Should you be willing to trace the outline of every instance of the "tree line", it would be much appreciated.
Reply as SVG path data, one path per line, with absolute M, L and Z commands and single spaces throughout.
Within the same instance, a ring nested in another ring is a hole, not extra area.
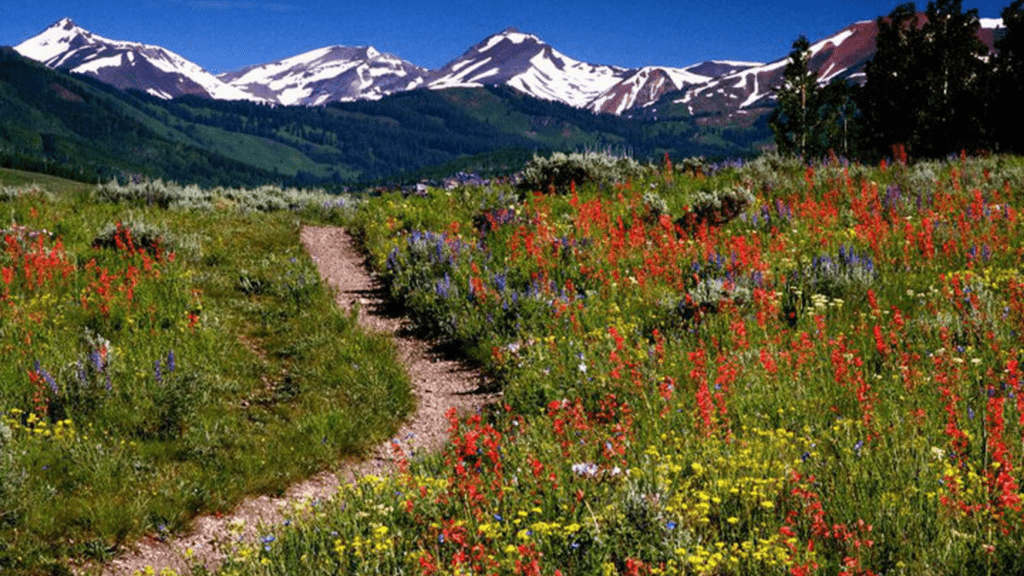
M 809 68 L 810 44 L 802 35 L 793 44 L 781 85 L 775 89 L 778 105 L 768 120 L 780 152 L 817 158 L 832 153 L 858 157 L 882 157 L 896 150 L 917 157 L 939 157 L 964 150 L 1024 153 L 1024 136 L 1019 127 L 1024 125 L 1024 85 L 1024 0 L 1015 0 L 1001 11 L 1003 22 L 992 51 L 979 38 L 980 21 L 977 9 L 963 10 L 961 1 L 934 0 L 920 16 L 913 2 L 898 5 L 888 16 L 877 19 L 876 52 L 865 68 L 866 81 L 862 87 L 843 79 L 820 85 L 815 72 Z

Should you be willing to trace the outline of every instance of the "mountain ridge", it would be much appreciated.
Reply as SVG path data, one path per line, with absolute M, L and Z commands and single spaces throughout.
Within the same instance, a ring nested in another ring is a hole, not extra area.
M 511 27 L 490 36 L 437 70 L 428 70 L 393 55 L 380 52 L 371 46 L 329 46 L 277 60 L 215 75 L 165 48 L 141 43 L 109 39 L 86 30 L 66 17 L 14 47 L 18 53 L 56 69 L 86 74 L 123 89 L 137 89 L 165 99 L 188 95 L 228 100 L 246 100 L 284 105 L 322 105 L 334 101 L 374 100 L 396 92 L 420 88 L 440 89 L 505 84 L 532 96 L 598 112 L 620 114 L 633 107 L 648 106 L 668 91 L 676 91 L 713 79 L 712 74 L 756 64 L 719 60 L 704 61 L 684 67 L 654 66 L 631 68 L 583 62 L 565 55 L 536 36 Z
M 672 96 L 671 105 L 691 116 L 744 123 L 744 116 L 759 115 L 774 105 L 773 88 L 779 84 L 789 55 L 767 63 L 710 60 L 683 67 L 651 66 L 632 68 L 583 62 L 563 54 L 537 36 L 511 27 L 489 36 L 437 70 L 429 70 L 369 46 L 328 46 L 268 63 L 258 64 L 215 76 L 170 51 L 157 46 L 108 39 L 85 30 L 66 17 L 14 48 L 20 53 L 53 68 L 86 74 L 123 89 L 134 88 L 164 99 L 192 95 L 219 100 L 248 100 L 276 105 L 320 106 L 328 103 L 380 99 L 391 94 L 422 88 L 436 90 L 503 85 L 540 99 L 558 102 L 596 113 L 659 118 L 657 104 L 664 105 L 666 97 Z M 865 63 L 874 55 L 877 23 L 871 20 L 856 22 L 812 44 L 810 64 L 822 84 L 837 79 L 863 84 Z M 978 36 L 991 48 L 1001 19 L 981 19 Z
M 41 33 L 13 47 L 19 54 L 42 63 L 51 68 L 88 75 L 122 89 L 135 88 L 163 98 L 191 95 L 205 96 L 213 99 L 234 100 L 255 99 L 246 93 L 221 81 L 198 65 L 163 47 L 136 42 L 107 39 L 82 28 L 69 18 L 64 18 L 53 24 Z

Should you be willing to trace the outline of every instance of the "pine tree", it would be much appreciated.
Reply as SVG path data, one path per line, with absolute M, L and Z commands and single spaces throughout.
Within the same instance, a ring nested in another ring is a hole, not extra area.
M 865 66 L 866 81 L 859 104 L 863 114 L 868 136 L 865 145 L 877 154 L 884 154 L 892 145 L 909 143 L 914 137 L 918 119 L 918 101 L 925 88 L 925 81 L 922 75 L 922 32 L 918 29 L 916 6 L 912 2 L 897 6 L 886 19 L 881 17 L 877 19 L 876 54 Z
M 989 69 L 984 59 L 988 50 L 976 35 L 980 26 L 977 10 L 963 12 L 960 0 L 937 0 L 929 3 L 922 22 L 913 3 L 901 4 L 886 18 L 879 18 L 875 55 L 865 69 L 867 80 L 859 104 L 864 113 L 866 128 L 872 136 L 871 147 L 883 154 L 896 144 L 904 144 L 912 155 L 933 157 L 983 146 L 987 143 L 984 127 L 985 107 Z
M 937 0 L 929 2 L 926 12 L 927 21 L 921 29 L 925 40 L 926 76 L 928 85 L 917 145 L 920 153 L 929 156 L 937 156 L 963 150 L 972 150 L 985 146 L 984 116 L 989 69 L 985 59 L 988 55 L 988 49 L 978 37 L 980 22 L 977 8 L 963 13 L 961 0 Z
M 774 133 L 776 143 L 781 153 L 807 155 L 814 141 L 815 131 L 818 124 L 817 107 L 820 89 L 817 83 L 816 74 L 809 69 L 810 43 L 802 34 L 793 44 L 788 63 L 783 72 L 783 83 L 774 90 L 778 104 L 769 119 L 769 125 Z
M 992 102 L 987 123 L 991 128 L 997 150 L 1024 153 L 1024 132 L 1020 128 L 1024 123 L 1024 109 L 1021 104 L 1024 100 L 1024 85 L 1020 82 L 1024 77 L 1024 0 L 1015 0 L 1000 13 L 1005 27 L 1005 35 L 996 42 L 997 55 L 994 59 L 993 82 L 990 91 L 992 95 Z
M 818 111 L 821 121 L 819 154 L 837 153 L 843 156 L 848 156 L 859 151 L 859 142 L 861 138 L 861 127 L 860 111 L 856 103 L 859 87 L 844 80 L 835 79 L 821 90 Z
M 817 75 L 810 67 L 810 44 L 803 34 L 793 44 L 788 63 L 783 73 L 783 83 L 775 89 L 778 105 L 769 119 L 769 125 L 773 131 L 779 151 L 785 154 L 796 154 L 807 157 L 820 157 L 833 152 L 846 155 L 852 151 L 858 115 L 853 96 L 853 90 L 845 80 L 836 80 L 824 87 L 818 83 Z

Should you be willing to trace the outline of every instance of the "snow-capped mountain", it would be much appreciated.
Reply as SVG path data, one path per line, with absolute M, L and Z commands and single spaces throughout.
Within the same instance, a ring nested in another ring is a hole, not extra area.
M 596 112 L 610 113 L 620 115 L 627 111 L 652 105 L 667 93 L 681 91 L 689 87 L 704 84 L 723 74 L 729 73 L 759 65 L 759 63 L 748 63 L 717 61 L 710 61 L 683 68 L 655 67 L 649 66 L 634 70 L 620 82 L 599 95 L 587 104 L 586 108 Z
M 714 60 L 679 68 L 660 66 L 631 68 L 586 63 L 566 56 L 536 36 L 510 28 L 489 37 L 437 71 L 427 70 L 370 47 L 333 46 L 216 76 L 162 47 L 106 39 L 80 28 L 67 18 L 15 47 L 19 53 L 54 68 L 87 74 L 121 88 L 135 88 L 165 98 L 194 93 L 216 99 L 245 99 L 287 105 L 317 106 L 330 102 L 381 98 L 385 95 L 418 88 L 442 89 L 504 84 L 528 95 L 598 112 L 627 114 L 650 106 L 668 93 L 685 92 L 675 103 L 685 105 L 692 114 L 721 114 L 728 118 L 772 106 L 773 88 L 780 84 L 788 55 L 768 64 Z M 876 21 L 858 22 L 811 45 L 810 65 L 823 84 L 837 78 L 863 83 L 865 64 L 875 52 Z M 990 48 L 1002 23 L 997 19 L 982 19 L 979 36 Z
M 620 82 L 630 74 L 630 70 L 613 66 L 591 64 L 575 60 L 559 52 L 536 36 L 509 28 L 484 40 L 436 72 L 427 86 L 432 89 L 442 89 L 456 87 L 477 87 L 487 85 L 507 85 L 537 98 L 562 102 L 575 107 L 585 107 L 596 98 Z
M 484 40 L 433 74 L 427 86 L 433 90 L 455 87 L 477 87 L 487 85 L 506 85 L 532 96 L 598 112 L 621 114 L 627 110 L 652 104 L 664 94 L 707 82 L 720 74 L 755 65 L 730 62 L 706 62 L 683 68 L 652 66 L 635 69 L 581 62 L 563 54 L 536 36 L 509 28 Z
M 691 114 L 711 113 L 744 114 L 749 110 L 773 105 L 773 88 L 781 84 L 784 70 L 789 61 L 788 56 L 764 65 L 752 67 L 718 77 L 700 86 L 695 87 L 675 102 L 687 105 Z M 865 65 L 875 52 L 878 29 L 875 20 L 854 23 L 833 35 L 813 43 L 810 48 L 809 68 L 817 73 L 819 83 L 825 85 L 836 78 L 861 83 L 865 81 Z M 982 19 L 978 37 L 990 48 L 994 45 L 995 29 L 1002 27 L 1001 19 Z M 919 14 L 919 25 L 923 24 L 924 14 Z
M 249 67 L 242 70 L 220 74 L 218 78 L 254 96 L 285 105 L 301 105 L 314 106 L 336 101 L 348 101 L 364 99 L 378 99 L 388 94 L 420 87 L 424 82 L 429 71 L 389 54 L 384 54 L 371 47 L 332 46 L 315 50 L 275 62 Z
M 40 62 L 51 68 L 88 75 L 122 89 L 134 88 L 167 99 L 184 95 L 195 95 L 224 100 L 258 100 L 251 95 L 225 83 L 200 67 L 177 54 L 162 47 L 132 42 L 113 40 L 96 35 L 76 25 L 72 20 L 66 18 L 53 24 L 41 33 L 13 47 L 21 55 Z

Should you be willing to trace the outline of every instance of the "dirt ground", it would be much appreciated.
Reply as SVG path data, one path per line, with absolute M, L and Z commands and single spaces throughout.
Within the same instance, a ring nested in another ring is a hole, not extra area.
M 392 335 L 400 358 L 409 373 L 417 404 L 416 410 L 392 439 L 379 445 L 366 460 L 339 463 L 335 471 L 325 472 L 294 485 L 281 497 L 261 497 L 247 499 L 230 514 L 205 516 L 197 519 L 190 535 L 164 540 L 149 537 L 138 543 L 134 550 L 121 555 L 103 567 L 103 574 L 128 576 L 151 565 L 158 575 L 164 567 L 180 572 L 187 571 L 186 555 L 212 569 L 219 564 L 228 545 L 239 538 L 256 540 L 257 526 L 279 524 L 289 517 L 294 505 L 305 501 L 322 500 L 334 496 L 342 482 L 351 482 L 365 474 L 385 475 L 394 469 L 393 445 L 397 444 L 408 454 L 439 450 L 447 439 L 447 410 L 454 408 L 461 413 L 472 413 L 499 399 L 497 394 L 481 392 L 482 376 L 453 360 L 445 359 L 433 351 L 430 343 L 405 335 L 402 319 L 388 315 L 386 305 L 351 236 L 344 229 L 332 227 L 304 227 L 301 232 L 302 243 L 318 267 L 321 276 L 336 292 L 337 305 L 346 311 L 358 307 L 359 324 L 368 330 Z

